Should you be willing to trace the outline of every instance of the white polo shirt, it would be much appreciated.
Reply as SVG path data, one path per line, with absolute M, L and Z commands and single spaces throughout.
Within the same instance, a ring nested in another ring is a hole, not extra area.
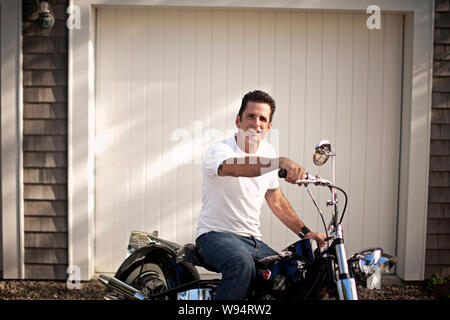
M 211 231 L 234 233 L 243 236 L 252 236 L 261 240 L 260 223 L 261 208 L 265 198 L 265 194 L 268 189 L 275 189 L 279 187 L 278 170 L 274 170 L 257 177 L 220 177 L 217 172 L 219 166 L 225 160 L 232 158 L 255 157 L 278 158 L 275 150 L 271 144 L 264 140 L 260 142 L 257 152 L 252 154 L 246 153 L 239 148 L 234 135 L 223 140 L 214 143 L 206 150 L 203 162 L 203 187 L 202 207 L 197 232 L 197 237 L 204 233 Z

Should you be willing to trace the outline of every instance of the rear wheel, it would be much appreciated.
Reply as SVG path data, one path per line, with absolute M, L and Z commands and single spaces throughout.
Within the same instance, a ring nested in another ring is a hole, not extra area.
M 159 266 L 155 264 L 151 263 L 145 263 L 141 270 L 141 266 L 138 267 L 129 274 L 125 281 L 128 284 L 141 291 L 148 296 L 151 296 L 168 290 L 167 283 L 164 274 Z M 167 299 L 167 297 L 161 297 L 161 299 Z

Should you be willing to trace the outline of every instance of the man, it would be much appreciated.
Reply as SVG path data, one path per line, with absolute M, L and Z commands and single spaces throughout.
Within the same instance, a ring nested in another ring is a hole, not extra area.
M 205 153 L 203 172 L 203 202 L 197 232 L 196 244 L 203 260 L 223 274 L 215 295 L 216 300 L 240 300 L 245 298 L 248 289 L 256 274 L 255 262 L 260 259 L 277 253 L 260 240 L 262 236 L 259 229 L 259 222 L 260 211 L 264 198 L 275 215 L 290 229 L 301 237 L 314 239 L 324 245 L 325 234 L 311 232 L 298 217 L 279 188 L 278 169 L 282 168 L 287 170 L 286 182 L 294 183 L 305 176 L 305 169 L 290 159 L 283 157 L 278 158 L 273 147 L 263 139 L 272 127 L 272 120 L 275 109 L 275 101 L 266 93 L 258 90 L 247 93 L 244 97 L 235 123 L 238 130 L 237 134 L 226 139 L 212 144 Z

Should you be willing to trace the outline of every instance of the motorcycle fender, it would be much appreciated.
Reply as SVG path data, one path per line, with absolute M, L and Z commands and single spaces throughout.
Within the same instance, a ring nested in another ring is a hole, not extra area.
M 198 279 L 200 278 L 197 269 L 192 265 L 183 261 L 177 263 L 176 253 L 171 249 L 163 245 L 154 244 L 140 248 L 127 257 L 118 270 L 115 275 L 115 277 L 123 281 L 124 281 L 133 270 L 144 263 L 150 262 L 158 265 L 164 273 L 166 280 L 170 282 L 175 286 Z

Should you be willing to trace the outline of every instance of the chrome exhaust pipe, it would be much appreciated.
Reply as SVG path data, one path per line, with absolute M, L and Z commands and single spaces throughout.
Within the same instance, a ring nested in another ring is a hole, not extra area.
M 102 275 L 99 275 L 99 280 L 102 284 L 116 292 L 125 296 L 126 298 L 136 300 L 145 300 L 146 296 L 140 291 L 135 288 L 116 278 L 104 275 L 100 274 Z

